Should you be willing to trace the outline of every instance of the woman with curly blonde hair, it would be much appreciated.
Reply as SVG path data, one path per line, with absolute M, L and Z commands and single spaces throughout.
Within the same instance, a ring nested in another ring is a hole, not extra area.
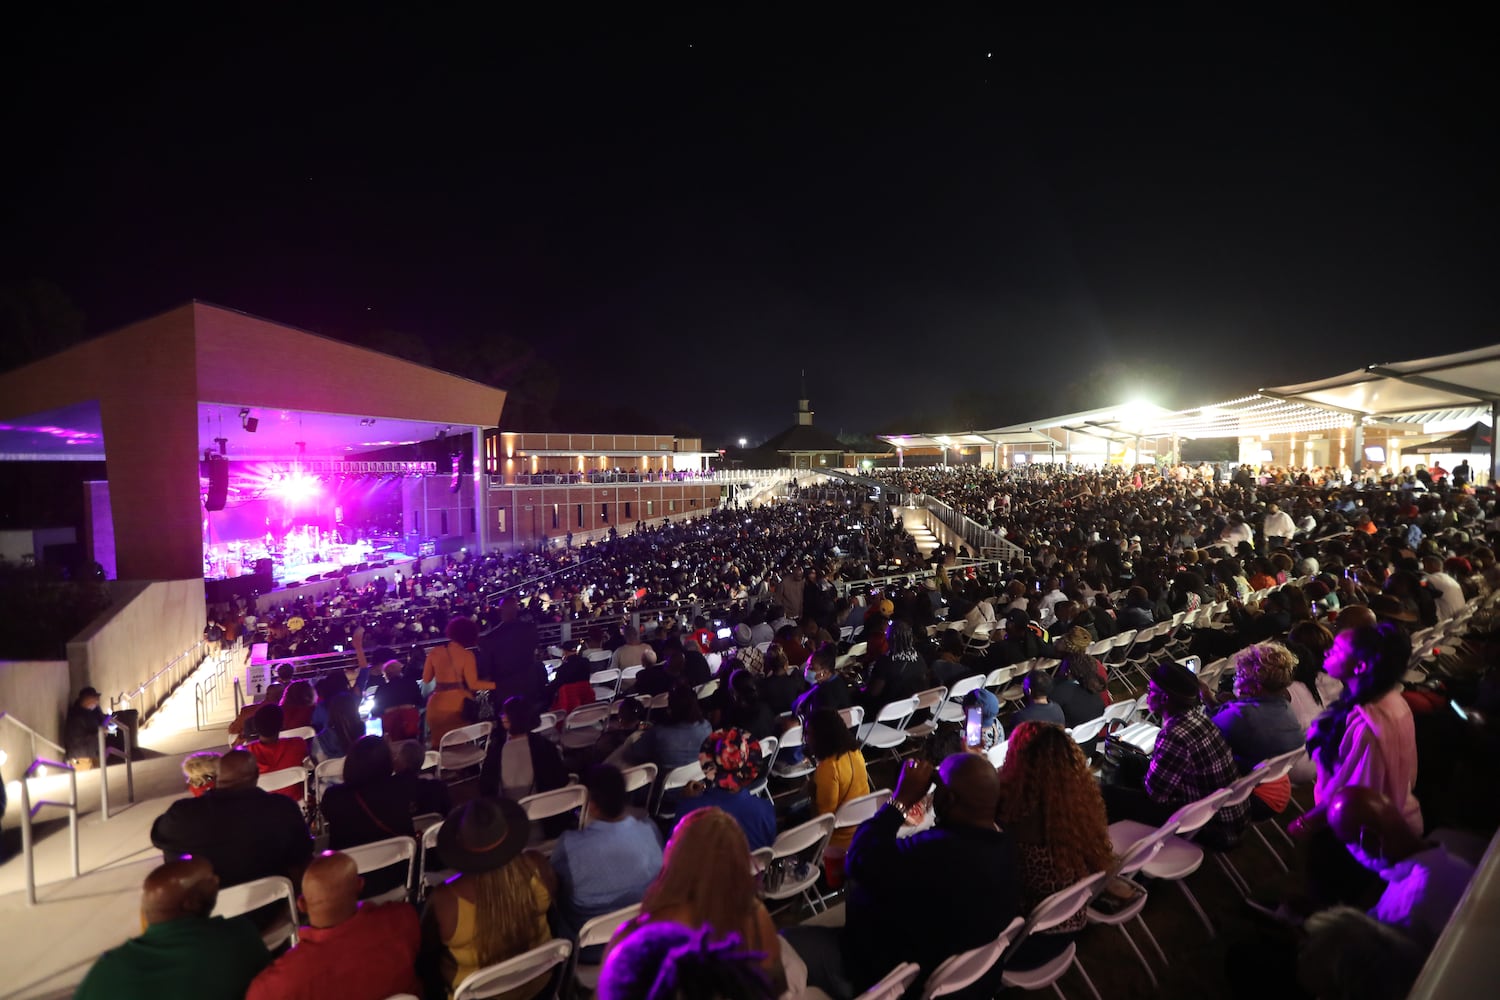
M 1102 796 L 1081 749 L 1062 727 L 1049 723 L 1023 722 L 1011 733 L 1007 755 L 999 773 L 1001 792 L 996 821 L 1016 845 L 1021 864 L 1023 909 L 1029 910 L 1044 898 L 1110 866 L 1114 861 Z M 1048 931 L 1031 935 L 1010 962 L 1019 968 L 1031 968 L 1057 956 L 1086 924 L 1086 914 L 1081 913 Z

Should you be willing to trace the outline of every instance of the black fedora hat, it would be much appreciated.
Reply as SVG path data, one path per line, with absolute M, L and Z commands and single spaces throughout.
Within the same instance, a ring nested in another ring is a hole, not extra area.
M 437 838 L 437 849 L 444 863 L 466 874 L 493 870 L 503 867 L 526 847 L 530 834 L 530 821 L 520 805 L 511 800 L 481 797 L 452 809 L 444 821 Z

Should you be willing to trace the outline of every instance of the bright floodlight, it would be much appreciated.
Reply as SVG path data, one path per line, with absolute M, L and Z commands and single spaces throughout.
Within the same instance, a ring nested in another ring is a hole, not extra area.
M 1156 409 L 1152 403 L 1137 399 L 1128 402 L 1121 406 L 1119 412 L 1120 422 L 1128 428 L 1139 428 Z
M 747 438 L 742 437 L 738 439 L 739 447 L 743 449 L 747 447 Z
M 321 486 L 316 479 L 299 472 L 295 472 L 278 479 L 271 484 L 270 489 L 275 495 L 285 502 L 295 504 L 313 499 L 321 493 Z

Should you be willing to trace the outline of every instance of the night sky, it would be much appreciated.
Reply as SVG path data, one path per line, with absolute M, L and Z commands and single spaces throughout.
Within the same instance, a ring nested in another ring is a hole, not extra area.
M 603 24 L 578 7 L 569 20 L 544 24 L 423 9 L 342 19 L 271 21 L 261 5 L 170 20 L 147 9 L 11 20 L 4 69 L 9 137 L 0 279 L 9 364 L 68 335 L 94 334 L 196 298 L 430 361 L 516 390 L 506 419 L 580 430 L 665 430 L 757 439 L 789 424 L 803 368 L 820 426 L 837 433 L 961 429 L 1142 396 L 1186 406 L 1266 385 L 1495 342 L 1497 335 L 1496 63 L 1481 25 L 1410 6 L 1398 16 L 1192 11 L 1147 17 L 1073 12 L 1043 20 L 937 14 L 903 20 L 808 21 L 803 6 Z

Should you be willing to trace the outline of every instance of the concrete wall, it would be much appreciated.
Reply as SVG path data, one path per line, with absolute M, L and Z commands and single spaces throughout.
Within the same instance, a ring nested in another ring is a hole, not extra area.
M 204 583 L 202 579 L 119 583 L 111 586 L 116 599 L 112 607 L 67 645 L 72 690 L 90 684 L 101 692 L 106 707 L 122 693 L 131 692 L 201 639 L 206 620 Z M 156 705 L 138 701 L 131 705 L 146 714 Z
M 0 661 L 0 709 L 53 742 L 61 744 L 63 719 L 72 695 L 67 661 Z M 0 722 L 0 747 L 9 757 L 0 772 L 5 782 L 17 779 L 35 757 L 55 758 L 61 755 L 54 749 L 38 742 L 34 752 L 29 734 L 7 722 Z

